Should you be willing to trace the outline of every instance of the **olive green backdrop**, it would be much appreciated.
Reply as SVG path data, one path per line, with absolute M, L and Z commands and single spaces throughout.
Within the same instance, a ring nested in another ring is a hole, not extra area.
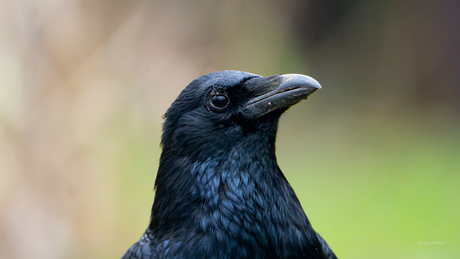
M 242 70 L 266 76 L 281 73 L 302 73 L 316 78 L 324 87 L 308 100 L 292 108 L 282 117 L 277 144 L 278 162 L 296 191 L 314 227 L 327 241 L 340 258 L 458 258 L 460 254 L 460 99 L 460 5 L 458 1 L 347 1 L 343 0 L 233 1 L 74 0 L 18 1 L 0 0 L 0 258 L 119 258 L 140 236 L 148 224 L 151 204 L 154 196 L 153 187 L 160 152 L 161 116 L 179 93 L 191 80 L 203 74 L 224 69 Z

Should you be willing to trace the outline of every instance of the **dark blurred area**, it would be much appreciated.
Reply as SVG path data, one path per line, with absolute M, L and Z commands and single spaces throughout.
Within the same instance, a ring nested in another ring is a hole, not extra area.
M 278 142 L 278 158 L 284 172 L 296 191 L 313 225 L 325 238 L 340 258 L 457 258 L 459 253 L 460 178 L 460 2 L 453 0 L 427 1 L 292 0 L 284 1 L 222 1 L 73 0 L 19 1 L 0 0 L 0 172 L 0 258 L 119 258 L 140 236 L 147 226 L 154 194 L 153 187 L 160 152 L 161 116 L 180 92 L 190 81 L 206 73 L 229 69 L 240 70 L 265 75 L 300 72 L 316 78 L 324 88 L 282 118 Z

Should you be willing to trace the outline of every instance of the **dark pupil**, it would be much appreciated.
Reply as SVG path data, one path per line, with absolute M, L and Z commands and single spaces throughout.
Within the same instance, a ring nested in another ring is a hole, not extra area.
M 223 108 L 227 106 L 228 102 L 228 100 L 226 96 L 222 95 L 213 95 L 211 99 L 213 105 L 218 108 Z

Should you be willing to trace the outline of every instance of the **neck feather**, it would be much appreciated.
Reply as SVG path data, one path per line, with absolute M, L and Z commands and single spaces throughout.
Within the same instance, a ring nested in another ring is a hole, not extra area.
M 152 213 L 150 229 L 160 235 L 170 233 L 175 233 L 179 235 L 192 232 L 199 233 L 209 233 L 224 230 L 238 229 L 238 233 L 227 233 L 233 235 L 256 236 L 257 232 L 263 232 L 267 226 L 286 227 L 294 221 L 301 229 L 305 225 L 309 225 L 308 221 L 295 194 L 279 168 L 276 159 L 274 138 L 262 140 L 248 136 L 237 144 L 225 154 L 199 160 L 193 160 L 186 156 L 170 154 L 162 154 L 156 184 L 157 188 Z

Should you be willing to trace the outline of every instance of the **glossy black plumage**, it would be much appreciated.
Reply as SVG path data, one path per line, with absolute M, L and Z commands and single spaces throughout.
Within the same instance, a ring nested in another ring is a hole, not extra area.
M 239 71 L 221 71 L 202 76 L 189 84 L 166 112 L 162 138 L 162 155 L 155 185 L 156 192 L 149 226 L 142 238 L 127 251 L 123 258 L 336 258 L 326 243 L 312 228 L 294 192 L 278 166 L 275 154 L 275 141 L 279 116 L 291 106 L 306 98 L 321 86 L 313 79 L 300 75 L 280 75 L 264 77 Z

